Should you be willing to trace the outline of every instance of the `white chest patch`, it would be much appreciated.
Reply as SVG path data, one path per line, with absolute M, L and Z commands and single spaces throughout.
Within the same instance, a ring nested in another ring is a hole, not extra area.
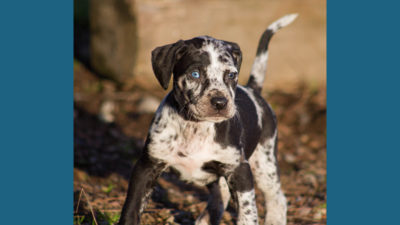
M 229 147 L 224 148 L 214 141 L 215 134 L 214 123 L 210 122 L 195 122 L 187 121 L 174 113 L 167 113 L 172 109 L 167 106 L 161 108 L 157 112 L 156 117 L 150 129 L 150 136 L 151 140 L 148 147 L 148 150 L 151 156 L 164 162 L 169 166 L 172 167 L 180 173 L 181 179 L 200 185 L 204 185 L 216 180 L 217 176 L 202 169 L 204 164 L 211 161 L 216 161 L 228 165 L 238 165 L 240 157 L 240 152 L 237 148 Z

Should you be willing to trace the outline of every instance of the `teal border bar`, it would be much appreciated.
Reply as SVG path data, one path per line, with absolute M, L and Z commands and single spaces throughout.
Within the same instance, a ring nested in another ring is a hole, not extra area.
M 328 4 L 327 33 L 327 72 L 328 80 L 327 108 L 328 122 L 327 127 L 328 191 L 327 216 L 329 225 L 362 224 L 398 224 L 399 183 L 399 168 L 400 148 L 398 142 L 399 138 L 400 96 L 399 88 L 400 40 L 399 30 L 400 25 L 399 2 L 393 1 L 359 1 L 329 0 Z
M 1 177 L 0 192 L 2 196 L 0 213 L 1 217 L 0 224 L 32 224 L 71 225 L 73 221 L 73 1 L 1 1 L 0 6 L 0 109 L 0 169 Z

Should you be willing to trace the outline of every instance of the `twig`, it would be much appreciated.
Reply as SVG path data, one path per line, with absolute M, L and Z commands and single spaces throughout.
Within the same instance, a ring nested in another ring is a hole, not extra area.
M 96 225 L 98 225 L 97 221 L 94 214 L 93 209 L 91 205 L 88 197 L 86 193 L 83 188 L 81 190 L 85 196 L 86 199 L 88 203 L 92 216 Z
M 81 189 L 78 200 L 75 212 L 75 214 L 78 212 L 80 201 L 83 189 L 82 187 Z

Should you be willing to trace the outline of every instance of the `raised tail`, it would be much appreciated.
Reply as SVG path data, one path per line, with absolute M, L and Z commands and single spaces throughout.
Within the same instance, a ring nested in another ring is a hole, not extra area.
M 256 55 L 251 71 L 250 77 L 248 81 L 247 86 L 251 88 L 256 92 L 260 93 L 262 88 L 265 77 L 267 67 L 268 53 L 268 45 L 271 39 L 275 32 L 279 30 L 279 29 L 288 25 L 295 20 L 298 14 L 290 14 L 284 16 L 272 23 L 262 35 L 260 39 Z

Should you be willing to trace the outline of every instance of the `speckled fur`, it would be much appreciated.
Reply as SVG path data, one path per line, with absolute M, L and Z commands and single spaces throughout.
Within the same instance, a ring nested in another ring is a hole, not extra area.
M 149 154 L 154 158 L 164 162 L 169 166 L 179 172 L 181 179 L 198 185 L 205 185 L 214 181 L 218 178 L 216 174 L 209 173 L 201 169 L 206 162 L 213 161 L 217 161 L 226 165 L 226 169 L 234 168 L 239 163 L 241 155 L 240 150 L 233 147 L 223 147 L 214 141 L 215 135 L 214 123 L 206 121 L 190 121 L 186 120 L 177 114 L 174 109 L 167 105 L 163 101 L 155 117 L 156 122 L 151 125 L 150 133 Z
M 265 196 L 267 212 L 265 225 L 286 225 L 286 201 L 280 186 L 278 163 L 276 156 L 277 128 L 275 115 L 270 107 L 260 95 L 261 87 L 266 66 L 260 64 L 266 64 L 268 42 L 275 31 L 291 22 L 295 16 L 291 15 L 274 22 L 263 35 L 249 82 L 246 88 L 237 84 L 241 61 L 241 51 L 237 44 L 204 36 L 159 47 L 152 52 L 152 63 L 155 74 L 162 87 L 166 89 L 173 73 L 174 86 L 171 92 L 164 98 L 157 111 L 151 125 L 142 156 L 133 168 L 126 200 L 121 214 L 120 225 L 136 225 L 140 223 L 140 214 L 144 208 L 146 201 L 157 178 L 165 168 L 171 168 L 179 174 L 182 180 L 199 185 L 207 185 L 211 195 L 206 209 L 196 221 L 197 225 L 210 224 L 215 225 L 219 224 L 232 193 L 238 210 L 238 225 L 258 225 L 258 219 L 254 187 L 254 179 Z M 215 98 L 224 99 L 226 104 L 221 107 L 216 107 Z M 199 73 L 198 77 L 191 76 L 194 70 Z
M 257 185 L 263 194 L 264 194 L 266 211 L 265 219 L 265 225 L 281 225 L 286 224 L 286 199 L 281 189 L 280 181 L 279 176 L 279 171 L 277 165 L 277 160 L 275 155 L 275 151 L 277 138 L 276 132 L 273 137 L 267 140 L 263 143 L 258 144 L 255 151 L 249 160 Z

